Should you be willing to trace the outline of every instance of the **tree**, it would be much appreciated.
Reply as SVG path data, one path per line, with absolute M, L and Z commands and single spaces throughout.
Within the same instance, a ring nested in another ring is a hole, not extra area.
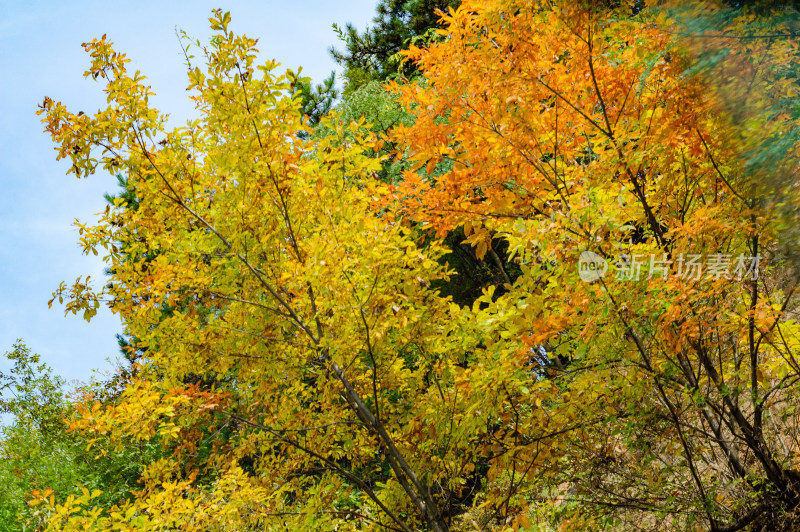
M 146 106 L 151 90 L 125 70 L 126 59 L 104 38 L 85 45 L 93 60 L 87 76 L 105 79 L 110 105 L 93 115 L 74 114 L 49 98 L 43 103 L 46 127 L 58 145 L 59 158 L 71 159 L 70 173 L 85 177 L 100 169 L 123 173 L 137 199 L 137 209 L 127 209 L 123 197 L 93 225 L 78 225 L 87 254 L 104 248 L 112 276 L 108 285 L 95 292 L 84 279 L 54 295 L 67 298 L 67 311 L 92 313 L 103 300 L 122 317 L 126 331 L 147 354 L 116 406 L 90 406 L 72 426 L 122 439 L 179 441 L 174 456 L 150 464 L 134 502 L 94 512 L 91 493 L 56 506 L 46 501 L 51 529 L 179 526 L 183 529 L 350 528 L 366 525 L 408 530 L 422 526 L 444 531 L 464 500 L 459 494 L 470 476 L 471 439 L 484 418 L 461 408 L 454 386 L 457 364 L 472 340 L 450 332 L 464 325 L 463 311 L 432 291 L 429 283 L 445 274 L 434 259 L 440 251 L 432 246 L 423 254 L 404 229 L 369 210 L 380 162 L 363 154 L 376 143 L 362 124 L 328 121 L 329 135 L 311 138 L 301 116 L 299 97 L 289 90 L 293 74 L 275 75 L 276 63 L 255 66 L 254 41 L 228 32 L 230 15 L 217 11 L 211 21 L 216 34 L 206 51 L 207 67 L 192 69 L 188 75 L 201 118 L 166 133 L 162 114 Z M 185 383 L 184 375 L 212 373 L 232 377 L 226 384 Z M 213 451 L 201 457 L 197 451 L 202 443 Z M 125 240 L 124 254 L 116 244 Z
M 0 399 L 0 412 L 7 416 L 14 416 L 11 424 L 3 427 L 0 442 L 0 474 L 4 487 L 4 495 L 0 502 L 0 530 L 16 530 L 22 523 L 33 520 L 27 504 L 33 489 L 55 488 L 57 492 L 71 492 L 80 473 L 63 460 L 64 455 L 70 456 L 75 447 L 59 438 L 63 433 L 63 415 L 65 411 L 65 401 L 61 389 L 63 382 L 52 374 L 48 368 L 19 341 L 5 356 L 13 365 L 8 374 L 0 374 L 2 395 Z
M 488 394 L 474 407 L 501 411 L 490 475 L 513 480 L 490 487 L 486 495 L 503 516 L 512 516 L 539 497 L 561 497 L 562 519 L 581 529 L 628 522 L 655 529 L 707 527 L 712 530 L 794 529 L 800 490 L 800 472 L 793 454 L 797 444 L 796 274 L 779 246 L 784 221 L 774 203 L 797 206 L 795 179 L 774 179 L 797 175 L 797 113 L 787 112 L 787 95 L 796 93 L 796 39 L 782 16 L 773 17 L 769 33 L 752 31 L 765 20 L 709 2 L 633 9 L 590 3 L 467 2 L 446 20 L 448 40 L 404 52 L 421 70 L 425 83 L 392 86 L 415 117 L 413 125 L 395 128 L 393 138 L 428 175 L 445 162 L 453 168 L 433 179 L 409 170 L 383 203 L 387 211 L 443 234 L 461 227 L 482 256 L 498 235 L 506 241 L 522 272 L 506 295 L 484 298 L 476 311 L 488 348 L 481 360 L 499 360 L 498 352 L 538 368 L 542 377 L 525 392 Z M 509 373 L 481 363 L 486 389 L 513 390 Z M 712 31 L 688 32 L 674 21 L 687 15 L 696 20 L 724 20 Z
M 27 504 L 36 495 L 63 503 L 68 497 L 80 495 L 84 489 L 96 494 L 98 503 L 110 505 L 130 497 L 130 491 L 135 488 L 143 463 L 160 455 L 157 446 L 129 445 L 120 453 L 100 453 L 104 442 L 97 435 L 84 437 L 68 433 L 68 421 L 76 412 L 75 402 L 67 396 L 64 380 L 59 377 L 21 342 L 17 342 L 5 356 L 13 364 L 9 372 L 0 374 L 0 413 L 10 418 L 10 423 L 0 428 L 0 482 L 3 486 L 3 494 L 0 498 L 0 531 L 13 531 L 42 525 L 35 507 Z M 96 395 L 104 389 L 103 384 L 83 385 L 79 393 Z
M 377 7 L 377 14 L 373 20 L 374 26 L 366 29 L 362 34 L 352 25 L 348 23 L 343 30 L 334 23 L 334 29 L 345 45 L 345 51 L 330 48 L 331 55 L 345 70 L 346 92 L 351 92 L 372 81 L 384 81 L 401 71 L 400 52 L 416 41 L 426 41 L 434 37 L 439 21 L 439 14 L 457 6 L 460 2 L 456 0 L 380 0 Z
M 338 95 L 338 92 L 335 87 L 335 72 L 331 72 L 330 76 L 323 80 L 323 84 L 318 84 L 314 86 L 309 78 L 302 78 L 296 77 L 292 79 L 292 83 L 299 93 L 302 103 L 301 111 L 303 115 L 307 117 L 308 123 L 312 127 L 318 125 L 321 119 L 330 112 Z

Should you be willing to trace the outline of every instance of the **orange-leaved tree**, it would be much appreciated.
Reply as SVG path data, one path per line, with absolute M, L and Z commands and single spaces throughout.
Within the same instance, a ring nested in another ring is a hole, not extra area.
M 770 31 L 755 31 L 758 13 L 731 11 L 724 3 L 567 2 L 469 1 L 445 16 L 444 41 L 404 52 L 423 73 L 423 83 L 390 86 L 415 117 L 413 125 L 395 127 L 391 137 L 425 173 L 411 170 L 378 201 L 397 217 L 440 235 L 461 227 L 480 256 L 486 254 L 494 239 L 504 238 L 522 273 L 499 297 L 489 292 L 474 306 L 475 324 L 486 343 L 468 362 L 473 406 L 497 416 L 481 443 L 488 468 L 484 507 L 496 518 L 521 522 L 555 504 L 561 523 L 584 529 L 629 522 L 637 528 L 791 529 L 791 513 L 800 501 L 797 329 L 794 319 L 797 278 L 780 243 L 785 223 L 780 206 L 797 202 L 791 178 L 798 170 L 797 114 L 784 102 L 797 95 L 796 35 L 776 13 Z M 723 23 L 696 35 L 675 21 L 720 19 Z M 515 365 L 535 368 L 541 378 L 524 386 L 509 368 Z

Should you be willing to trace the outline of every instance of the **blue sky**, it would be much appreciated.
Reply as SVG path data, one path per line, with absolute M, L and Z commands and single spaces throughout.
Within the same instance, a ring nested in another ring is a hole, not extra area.
M 59 283 L 87 274 L 99 280 L 105 267 L 96 256 L 83 256 L 77 247 L 77 231 L 71 226 L 76 217 L 86 223 L 105 207 L 103 193 L 115 191 L 115 178 L 104 173 L 80 180 L 66 175 L 67 161 L 56 161 L 53 146 L 34 111 L 46 95 L 76 111 L 94 112 L 105 103 L 101 84 L 82 78 L 89 61 L 80 44 L 105 34 L 132 61 L 127 67 L 143 71 L 157 95 L 152 105 L 170 114 L 174 125 L 187 119 L 192 108 L 186 96 L 185 68 L 175 32 L 176 26 L 204 42 L 209 36 L 208 19 L 214 6 L 232 12 L 231 30 L 257 38 L 263 59 L 275 58 L 288 68 L 303 66 L 303 73 L 321 81 L 335 66 L 326 50 L 337 41 L 330 24 L 351 22 L 363 29 L 373 16 L 376 0 L 315 0 L 208 3 L 204 1 L 145 1 L 133 2 L 0 0 L 0 252 L 0 354 L 9 350 L 18 337 L 67 380 L 87 380 L 95 369 L 107 373 L 118 353 L 115 336 L 121 330 L 118 318 L 104 310 L 88 324 L 79 316 L 64 316 L 63 307 L 47 308 L 47 302 Z M 9 367 L 2 357 L 0 371 Z

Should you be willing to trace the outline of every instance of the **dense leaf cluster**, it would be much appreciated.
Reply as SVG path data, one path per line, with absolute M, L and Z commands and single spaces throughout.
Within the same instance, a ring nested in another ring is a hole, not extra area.
M 148 106 L 150 90 L 105 37 L 84 45 L 92 60 L 87 75 L 105 80 L 109 106 L 92 115 L 76 114 L 49 98 L 41 107 L 46 129 L 78 178 L 104 171 L 118 173 L 121 190 L 95 224 L 79 224 L 83 251 L 105 255 L 110 281 L 98 290 L 85 278 L 53 295 L 90 319 L 102 301 L 123 318 L 129 366 L 112 382 L 67 401 L 62 384 L 21 345 L 8 355 L 16 364 L 3 383 L 17 395 L 1 404 L 16 417 L 1 446 L 14 495 L 0 511 L 51 530 L 508 530 L 793 530 L 800 505 L 800 380 L 796 253 L 800 132 L 797 12 L 789 6 L 765 2 L 567 2 L 500 0 L 444 2 L 381 0 L 373 28 L 340 30 L 346 49 L 334 52 L 348 83 L 338 102 L 332 77 L 317 88 L 294 72 L 255 63 L 255 41 L 230 31 L 231 15 L 218 10 L 210 20 L 215 35 L 187 74 L 200 119 L 170 130 L 162 113 Z M 81 466 L 65 474 L 62 463 L 89 462 L 88 444 L 103 451 L 101 475 Z M 31 506 L 21 504 L 33 488 Z

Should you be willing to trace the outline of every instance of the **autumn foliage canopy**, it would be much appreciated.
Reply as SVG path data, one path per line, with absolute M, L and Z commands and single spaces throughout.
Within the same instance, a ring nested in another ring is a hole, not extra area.
M 133 438 L 161 442 L 172 453 L 148 466 L 129 502 L 108 509 L 94 503 L 96 493 L 57 502 L 45 492 L 33 500 L 50 530 L 484 530 L 711 529 L 791 529 L 800 496 L 798 394 L 800 330 L 794 320 L 797 280 L 794 256 L 798 119 L 797 40 L 790 20 L 756 11 L 733 11 L 724 3 L 566 2 L 482 0 L 443 13 L 438 38 L 401 54 L 421 72 L 417 79 L 396 78 L 385 87 L 414 118 L 376 136 L 363 121 L 346 122 L 334 111 L 312 130 L 303 119 L 291 72 L 279 73 L 277 64 L 256 65 L 256 40 L 230 32 L 228 13 L 215 12 L 203 66 L 189 66 L 189 88 L 199 118 L 168 130 L 165 115 L 147 105 L 151 90 L 104 36 L 84 45 L 92 60 L 86 75 L 104 82 L 109 106 L 93 115 L 76 114 L 47 98 L 41 111 L 47 129 L 76 178 L 104 172 L 126 175 L 130 194 L 80 230 L 84 251 L 103 254 L 111 272 L 107 285 L 94 289 L 87 278 L 58 289 L 68 311 L 92 315 L 103 302 L 119 315 L 140 356 L 122 395 L 111 404 L 85 399 L 71 429 L 92 434 L 99 454 Z M 461 230 L 479 258 L 494 256 L 506 278 L 469 306 L 459 306 L 436 289 L 450 279 L 442 238 Z M 406 164 L 400 180 L 380 180 L 378 148 L 389 141 Z

